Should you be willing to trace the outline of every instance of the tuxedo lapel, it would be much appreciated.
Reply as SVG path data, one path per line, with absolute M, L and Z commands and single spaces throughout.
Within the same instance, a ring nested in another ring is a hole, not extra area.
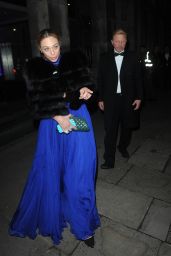
M 112 50 L 108 56 L 108 62 L 107 67 L 106 65 L 107 70 L 106 72 L 108 73 L 110 78 L 108 79 L 111 81 L 110 88 L 111 86 L 111 91 L 114 92 L 116 91 L 117 87 L 118 79 L 118 75 L 116 63 L 115 58 Z
M 121 67 L 120 73 L 120 77 L 124 74 L 127 66 L 128 66 L 128 61 L 127 54 L 125 51 L 125 55 L 124 55 Z
M 115 58 L 113 52 L 112 52 L 109 57 L 109 67 L 112 67 L 112 73 L 115 75 L 117 75 L 117 68 Z

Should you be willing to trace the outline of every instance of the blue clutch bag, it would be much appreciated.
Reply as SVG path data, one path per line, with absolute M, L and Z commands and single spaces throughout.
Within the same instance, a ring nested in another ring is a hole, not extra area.
M 72 130 L 74 131 L 77 131 L 86 132 L 90 130 L 86 120 L 84 118 L 73 116 L 71 116 L 70 121 L 71 125 L 76 127 L 77 128 Z M 63 133 L 62 127 L 58 124 L 57 127 L 57 129 L 59 133 Z

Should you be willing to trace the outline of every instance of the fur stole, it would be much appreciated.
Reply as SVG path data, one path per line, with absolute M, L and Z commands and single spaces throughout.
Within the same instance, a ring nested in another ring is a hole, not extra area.
M 57 66 L 41 57 L 37 57 L 30 60 L 27 64 L 24 70 L 24 76 L 30 100 L 33 106 L 34 114 L 36 118 L 49 118 L 55 115 L 64 115 L 68 114 L 68 110 L 66 106 L 66 101 L 71 103 L 71 107 L 75 108 L 79 107 L 80 103 L 81 103 L 78 98 L 79 93 L 79 89 L 83 87 L 87 87 L 93 89 L 93 82 L 91 78 L 86 59 L 82 53 L 78 52 L 70 52 L 62 55 L 61 57 L 60 64 Z M 67 96 L 65 99 L 63 96 L 65 91 Z

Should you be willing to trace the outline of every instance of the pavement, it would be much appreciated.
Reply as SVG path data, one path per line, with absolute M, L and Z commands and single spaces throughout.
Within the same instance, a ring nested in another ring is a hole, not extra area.
M 0 100 L 0 147 L 7 144 L 16 139 L 23 136 L 27 133 L 31 133 L 34 129 L 34 124 L 31 115 L 30 111 L 26 98 L 26 96 L 20 95 L 18 96 L 18 100 L 16 94 L 20 91 L 18 90 L 17 90 L 14 95 L 14 99 L 8 99 Z M 17 85 L 16 83 L 12 83 L 11 86 L 15 88 Z M 8 91 L 8 86 L 7 89 Z
M 63 233 L 63 240 L 59 246 L 54 246 L 52 242 L 49 238 L 39 236 L 34 240 L 12 237 L 8 235 L 8 224 L 15 210 L 21 195 L 26 178 L 31 165 L 36 142 L 37 131 L 35 130 L 25 134 L 21 137 L 5 144 L 0 149 L 0 252 L 0 256 L 91 256 L 171 256 L 171 100 L 171 91 L 167 92 L 158 92 L 156 96 L 156 100 L 146 102 L 142 108 L 141 119 L 141 126 L 139 130 L 134 131 L 131 143 L 128 149 L 130 153 L 130 158 L 126 161 L 117 150 L 115 168 L 108 170 L 101 170 L 100 165 L 103 161 L 102 157 L 104 149 L 103 140 L 104 135 L 103 122 L 103 114 L 99 111 L 93 113 L 92 118 L 97 146 L 98 156 L 98 172 L 96 188 L 97 201 L 97 205 L 101 220 L 101 227 L 97 229 L 95 236 L 95 248 L 88 248 L 83 242 L 77 241 L 67 228 Z

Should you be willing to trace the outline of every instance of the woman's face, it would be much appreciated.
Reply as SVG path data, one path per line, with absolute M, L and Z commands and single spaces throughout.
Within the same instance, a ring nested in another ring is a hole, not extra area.
M 42 39 L 40 43 L 40 50 L 43 54 L 46 59 L 50 61 L 55 62 L 58 58 L 60 54 L 60 46 L 59 42 L 57 38 L 53 36 L 49 36 L 49 37 Z

